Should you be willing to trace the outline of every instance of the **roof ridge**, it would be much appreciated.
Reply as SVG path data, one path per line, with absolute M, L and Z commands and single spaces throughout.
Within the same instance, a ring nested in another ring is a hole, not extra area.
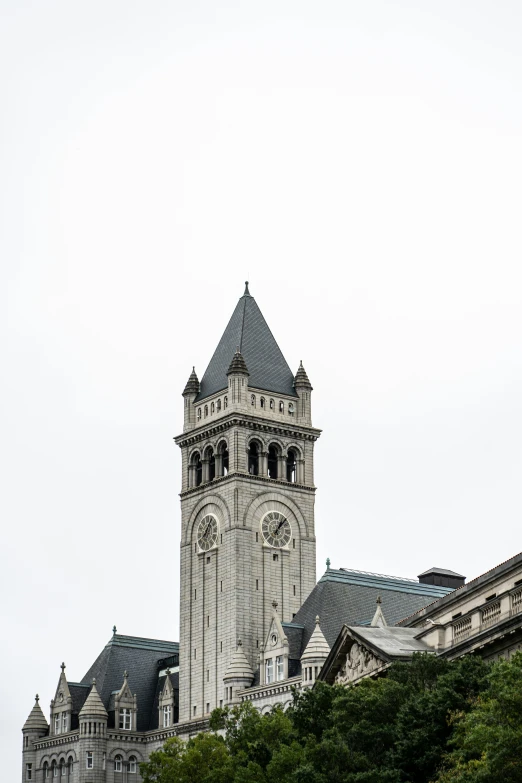
M 245 320 L 246 306 L 246 295 L 243 295 L 243 311 L 241 325 L 241 330 L 239 344 L 239 351 L 241 352 L 242 350 L 243 336 Z

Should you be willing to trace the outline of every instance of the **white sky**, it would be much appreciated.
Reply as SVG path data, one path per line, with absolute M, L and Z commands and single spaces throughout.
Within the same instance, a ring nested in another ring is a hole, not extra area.
M 0 96 L 1 424 L 2 614 L 0 742 L 5 780 L 20 775 L 21 728 L 38 690 L 46 714 L 64 659 L 70 680 L 79 680 L 118 626 L 120 633 L 178 639 L 179 454 L 171 438 L 182 430 L 182 390 L 193 364 L 201 376 L 247 280 L 293 371 L 301 358 L 314 386 L 313 417 L 323 433 L 316 450 L 318 577 L 328 555 L 333 564 L 412 577 L 434 564 L 473 577 L 522 549 L 520 540 L 522 447 L 521 180 L 522 9 L 519 2 L 350 2 L 213 2 L 0 0 Z

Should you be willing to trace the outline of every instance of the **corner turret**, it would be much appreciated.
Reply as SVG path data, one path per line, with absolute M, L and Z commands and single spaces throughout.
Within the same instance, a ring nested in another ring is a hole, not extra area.
M 294 379 L 294 388 L 298 396 L 299 400 L 297 404 L 297 419 L 311 425 L 311 393 L 313 389 L 301 359 L 300 364 Z
M 200 390 L 200 384 L 194 366 L 182 394 L 184 398 L 184 428 L 185 430 L 195 424 L 195 409 L 193 404 Z
M 254 678 L 254 674 L 246 656 L 243 651 L 241 639 L 238 639 L 237 648 L 232 657 L 223 679 L 225 690 L 225 704 L 229 705 L 238 704 L 239 700 L 237 693 L 238 691 L 251 686 Z
M 315 622 L 315 628 L 301 657 L 303 688 L 312 687 L 314 684 L 320 671 L 330 652 L 330 648 L 320 628 L 320 618 L 316 615 Z
M 105 768 L 107 755 L 107 730 L 108 714 L 96 687 L 96 680 L 93 678 L 90 692 L 79 713 L 79 754 L 80 758 L 79 771 L 79 783 L 87 783 L 94 780 L 101 780 L 100 775 Z
M 48 735 L 49 731 L 49 726 L 39 704 L 39 697 L 37 693 L 35 699 L 35 703 L 22 729 L 23 737 L 23 779 L 28 780 L 35 779 L 36 765 L 36 753 L 33 744 L 36 740 Z

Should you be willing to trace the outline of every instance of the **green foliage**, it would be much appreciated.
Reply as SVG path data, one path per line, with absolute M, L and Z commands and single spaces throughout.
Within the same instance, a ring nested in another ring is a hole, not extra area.
M 185 745 L 178 739 L 171 739 L 142 766 L 143 783 L 324 783 L 507 783 L 522 782 L 522 655 L 490 667 L 471 655 L 455 662 L 448 662 L 435 656 L 418 655 L 408 664 L 396 664 L 390 668 L 386 678 L 368 679 L 353 687 L 331 687 L 321 683 L 301 694 L 295 693 L 292 707 L 285 713 L 279 708 L 262 717 L 250 702 L 212 712 L 210 722 L 211 732 L 192 739 Z

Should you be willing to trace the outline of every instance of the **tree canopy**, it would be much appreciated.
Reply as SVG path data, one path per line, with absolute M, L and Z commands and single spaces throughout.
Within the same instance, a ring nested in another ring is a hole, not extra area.
M 509 660 L 490 665 L 470 655 L 452 663 L 432 655 L 415 655 L 411 663 L 391 665 L 385 678 L 365 680 L 353 687 L 329 686 L 319 681 L 313 689 L 294 694 L 294 705 L 284 713 L 279 707 L 261 716 L 249 701 L 235 707 L 215 710 L 211 715 L 209 732 L 199 735 L 185 743 L 175 737 L 167 741 L 163 749 L 152 753 L 149 762 L 140 766 L 144 783 L 426 783 L 513 783 L 522 781 L 522 653 Z

